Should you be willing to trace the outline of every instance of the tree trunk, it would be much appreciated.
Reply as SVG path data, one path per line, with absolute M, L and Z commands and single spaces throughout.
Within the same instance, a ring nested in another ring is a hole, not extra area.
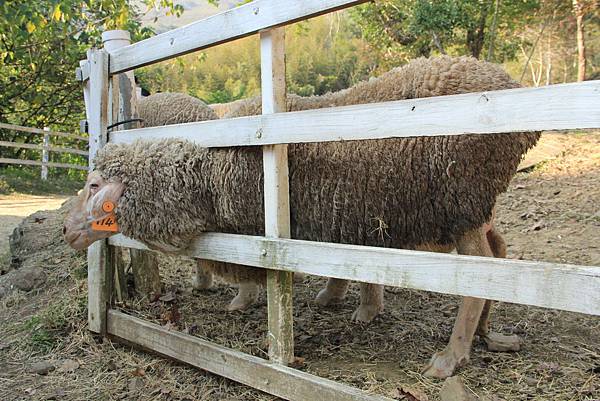
M 445 55 L 447 54 L 439 38 L 436 33 L 432 31 L 431 33 L 432 37 L 432 41 L 437 48 L 440 52 L 441 54 Z
M 151 252 L 134 249 L 130 249 L 131 261 L 131 270 L 133 274 L 135 286 L 135 290 L 137 294 L 143 297 L 147 297 L 150 301 L 161 293 L 161 282 L 159 274 L 157 255 Z
M 577 36 L 578 58 L 578 74 L 577 78 L 578 82 L 585 81 L 586 63 L 586 59 L 585 40 L 584 33 L 585 35 L 584 24 L 584 11 L 583 7 L 582 0 L 573 0 L 573 4 L 574 12 L 576 16 L 577 26 Z
M 484 44 L 485 34 L 485 29 L 487 17 L 491 3 L 489 3 L 482 7 L 480 18 L 477 25 L 468 29 L 467 34 L 467 45 L 473 57 L 479 58 Z
M 496 34 L 497 25 L 497 21 L 499 10 L 500 4 L 500 0 L 495 0 L 495 6 L 492 24 L 490 31 L 489 47 L 487 56 L 485 61 L 493 61 L 494 55 L 494 49 Z

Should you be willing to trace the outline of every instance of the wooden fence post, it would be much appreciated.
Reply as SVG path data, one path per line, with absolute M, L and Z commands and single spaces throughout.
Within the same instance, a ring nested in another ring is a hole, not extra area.
M 135 79 L 133 70 L 128 72 L 114 75 L 111 80 L 112 84 L 112 89 L 109 95 L 111 106 L 110 111 L 112 123 L 130 120 L 138 117 Z M 161 292 L 161 282 L 159 272 L 157 255 L 152 252 L 130 249 L 130 264 L 134 279 L 135 289 L 137 293 L 150 299 Z M 128 45 L 131 41 L 129 32 L 122 30 L 103 31 L 102 37 L 104 48 L 109 52 Z M 119 252 L 118 252 L 116 272 L 118 294 L 121 298 L 126 297 L 125 277 Z M 114 130 L 137 128 L 138 122 L 131 122 L 117 126 Z
M 47 180 L 48 176 L 49 148 L 50 137 L 48 133 L 44 133 L 43 140 L 42 158 L 41 177 L 42 180 Z M 47 127 L 44 127 L 43 130 L 49 132 L 51 128 Z
M 90 67 L 89 90 L 89 160 L 90 170 L 93 170 L 93 161 L 97 151 L 107 143 L 108 99 L 108 55 L 103 49 L 93 49 L 87 53 Z M 110 288 L 112 284 L 112 268 L 113 262 L 110 250 L 106 240 L 94 242 L 88 249 L 88 324 L 91 331 L 102 334 L 106 334 L 106 315 L 110 298 Z
M 287 145 L 269 145 L 263 147 L 265 222 L 265 236 L 276 238 L 290 238 L 290 233 L 289 191 Z M 288 272 L 268 270 L 267 274 L 269 355 L 272 360 L 286 365 L 292 362 L 294 357 L 292 300 L 293 290 L 293 274 Z M 285 50 L 285 28 L 276 28 L 260 32 L 261 59 L 262 114 L 268 114 L 286 111 Z M 262 135 L 259 128 L 256 135 Z M 264 254 L 270 250 L 264 250 Z

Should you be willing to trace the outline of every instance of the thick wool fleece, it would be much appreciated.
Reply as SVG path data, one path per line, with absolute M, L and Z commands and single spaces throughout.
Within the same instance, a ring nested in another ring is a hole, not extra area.
M 193 97 L 182 93 L 166 93 L 159 93 L 140 99 L 138 106 L 138 114 L 142 121 L 143 126 L 148 127 L 174 124 L 191 122 L 218 119 L 217 114 L 203 102 L 199 99 Z
M 522 156 L 538 139 L 539 133 L 470 135 L 301 144 L 289 145 L 291 236 L 298 239 L 410 249 L 425 243 L 452 244 L 462 234 L 481 225 L 489 219 L 498 194 L 504 192 Z M 192 238 L 205 230 L 256 235 L 262 235 L 264 224 L 263 207 L 262 156 L 260 148 L 205 149 L 189 143 L 175 140 L 164 140 L 156 142 L 138 142 L 131 145 L 108 145 L 97 155 L 96 164 L 105 177 L 119 178 L 128 186 L 117 210 L 123 233 L 155 247 L 174 251 L 187 247 Z M 419 59 L 377 78 L 338 93 L 304 99 L 293 96 L 287 106 L 294 110 L 511 88 L 519 86 L 497 66 L 470 58 L 441 57 L 436 59 Z M 238 110 L 237 115 L 260 113 L 259 103 L 251 112 Z M 256 269 L 256 281 L 263 281 L 264 271 Z
M 395 68 L 379 77 L 361 82 L 350 88 L 332 93 L 328 93 L 320 96 L 302 97 L 295 95 L 287 95 L 287 111 L 297 111 L 330 107 L 372 103 L 408 99 L 516 88 L 521 86 L 504 72 L 500 66 L 468 57 L 455 57 L 443 56 L 435 58 L 418 58 L 404 66 Z M 261 97 L 256 97 L 245 100 L 229 103 L 229 112 L 224 114 L 224 118 L 229 118 L 261 114 Z

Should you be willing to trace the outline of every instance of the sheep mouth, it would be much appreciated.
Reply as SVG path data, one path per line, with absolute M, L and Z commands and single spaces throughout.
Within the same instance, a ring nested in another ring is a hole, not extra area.
M 77 250 L 81 250 L 86 249 L 89 245 L 85 239 L 82 239 L 82 234 L 81 232 L 77 232 L 75 233 L 67 233 L 64 235 L 64 239 L 70 247 Z

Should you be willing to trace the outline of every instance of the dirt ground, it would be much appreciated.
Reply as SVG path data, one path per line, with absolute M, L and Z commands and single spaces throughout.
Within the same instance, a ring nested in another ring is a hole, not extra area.
M 28 293 L 14 293 L 0 300 L 0 400 L 270 400 L 275 398 L 231 381 L 115 343 L 92 336 L 86 329 L 86 270 L 84 254 L 69 249 L 58 240 L 62 211 L 31 215 L 23 226 L 23 236 L 37 241 L 34 252 L 30 250 L 19 255 L 24 264 L 38 265 L 49 273 L 45 287 Z M 370 392 L 412 401 L 438 400 L 443 381 L 423 377 L 420 372 L 434 352 L 443 348 L 450 334 L 459 299 L 453 296 L 389 287 L 385 293 L 386 310 L 369 325 L 350 323 L 350 316 L 358 304 L 358 286 L 354 285 L 344 303 L 328 308 L 319 308 L 313 300 L 325 280 L 307 276 L 295 289 L 294 307 L 296 355 L 305 359 L 301 370 L 350 384 Z M 553 142 L 562 144 L 562 150 L 555 157 L 516 175 L 509 190 L 498 199 L 497 225 L 507 241 L 509 258 L 593 265 L 600 265 L 600 133 L 572 133 L 568 135 L 553 135 Z M 588 401 L 600 399 L 600 321 L 599 317 L 505 303 L 495 307 L 492 326 L 494 330 L 519 335 L 523 340 L 522 351 L 515 353 L 489 353 L 481 341 L 475 340 L 470 363 L 456 373 L 474 393 L 491 400 Z M 227 312 L 226 307 L 236 291 L 223 283 L 205 292 L 192 290 L 189 281 L 191 261 L 163 256 L 160 263 L 167 297 L 151 303 L 133 300 L 119 306 L 130 313 L 260 357 L 266 357 L 266 296 L 262 294 L 258 305 L 243 312 Z M 45 375 L 31 373 L 33 364 L 44 361 L 56 368 Z M 415 395 L 399 396 L 398 387 Z
M 13 194 L 9 195 L 0 195 L 0 254 L 8 253 L 8 237 L 16 226 L 26 217 L 39 210 L 51 210 L 58 209 L 67 198 L 63 196 L 39 196 L 19 194 Z

